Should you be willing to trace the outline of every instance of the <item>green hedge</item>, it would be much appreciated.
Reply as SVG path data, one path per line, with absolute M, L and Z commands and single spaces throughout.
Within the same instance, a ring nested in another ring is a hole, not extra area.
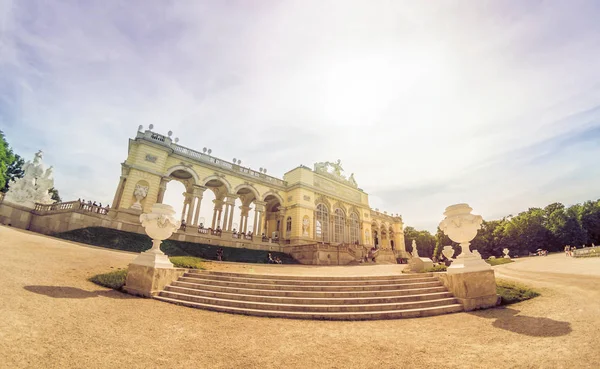
M 514 282 L 510 282 L 505 280 L 498 279 L 496 280 L 497 288 L 497 294 L 501 296 L 501 305 L 511 304 L 530 299 L 541 295 L 536 291 L 532 289 L 525 285 Z
M 63 239 L 112 249 L 135 252 L 141 252 L 149 249 L 152 245 L 150 238 L 144 235 L 100 227 L 90 227 L 56 234 L 53 236 Z M 190 256 L 210 260 L 216 260 L 216 253 L 219 248 L 223 248 L 223 261 L 241 262 L 250 263 L 266 263 L 268 258 L 268 251 L 247 249 L 195 243 L 170 240 L 165 240 L 161 245 L 161 250 L 166 254 L 170 256 Z M 279 257 L 284 264 L 299 264 L 296 260 L 288 254 L 279 252 L 271 252 L 273 257 Z

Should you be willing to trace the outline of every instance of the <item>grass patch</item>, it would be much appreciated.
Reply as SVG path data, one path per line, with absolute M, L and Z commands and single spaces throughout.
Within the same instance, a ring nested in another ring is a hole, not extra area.
M 505 264 L 515 262 L 511 259 L 503 258 L 498 258 L 494 259 L 486 259 L 485 261 L 492 266 Z
M 446 265 L 441 264 L 439 265 L 434 266 L 431 268 L 427 268 L 423 270 L 423 273 L 438 272 L 445 272 L 447 269 Z
M 101 274 L 96 275 L 88 279 L 92 282 L 105 287 L 110 288 L 117 290 L 121 290 L 125 284 L 126 279 L 127 275 L 127 269 L 119 270 L 107 273 Z
M 90 227 L 56 234 L 52 235 L 54 236 L 63 239 L 111 249 L 134 252 L 138 253 L 150 249 L 152 245 L 150 238 L 146 235 L 116 230 L 108 228 L 98 227 Z M 170 257 L 185 256 L 195 257 L 207 260 L 217 260 L 217 249 L 223 248 L 223 260 L 231 262 L 258 263 L 267 263 L 269 251 L 243 248 L 229 247 L 210 244 L 204 244 L 171 240 L 164 240 L 161 245 L 161 250 Z M 298 261 L 294 259 L 291 255 L 281 252 L 271 251 L 273 258 L 278 257 L 282 260 L 283 264 L 298 264 Z
M 506 305 L 515 303 L 533 298 L 541 295 L 536 291 L 532 289 L 525 285 L 514 282 L 510 282 L 505 280 L 498 279 L 496 280 L 497 288 L 497 294 L 501 296 L 501 305 Z
M 182 268 L 197 269 L 201 270 L 205 269 L 202 263 L 206 260 L 196 257 L 184 256 L 177 256 L 169 258 L 175 267 Z

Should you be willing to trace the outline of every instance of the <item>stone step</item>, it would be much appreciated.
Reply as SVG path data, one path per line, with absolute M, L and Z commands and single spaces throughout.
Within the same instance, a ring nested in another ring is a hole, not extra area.
M 209 284 L 214 286 L 261 289 L 270 290 L 286 290 L 309 291 L 370 291 L 400 289 L 410 289 L 441 286 L 441 282 L 435 279 L 425 282 L 415 282 L 405 281 L 392 284 L 360 285 L 338 285 L 333 283 L 324 285 L 297 285 L 283 284 L 284 282 L 278 284 L 256 283 L 252 283 L 225 281 L 182 276 L 178 281 L 190 282 L 200 284 Z
M 266 296 L 289 297 L 301 297 L 316 298 L 320 297 L 337 298 L 349 298 L 388 297 L 401 296 L 441 292 L 448 292 L 441 284 L 431 287 L 424 287 L 400 289 L 376 290 L 341 291 L 299 290 L 273 289 L 243 288 L 237 287 L 219 286 L 208 283 L 200 283 L 184 281 L 175 281 L 170 285 L 175 286 L 214 292 Z
M 289 304 L 246 301 L 206 297 L 167 291 L 162 291 L 159 296 L 178 300 L 198 303 L 247 309 L 276 311 L 331 312 L 351 312 L 380 311 L 418 309 L 455 304 L 456 300 L 453 298 L 445 298 L 433 300 L 404 302 L 386 303 L 352 304 Z
M 247 283 L 274 284 L 297 285 L 329 285 L 333 284 L 338 285 L 385 285 L 403 283 L 427 282 L 438 281 L 434 276 L 425 277 L 421 276 L 414 277 L 409 279 L 405 278 L 379 279 L 381 278 L 360 280 L 352 279 L 340 278 L 328 280 L 312 279 L 290 279 L 260 278 L 252 278 L 237 276 L 222 276 L 213 274 L 193 272 L 186 272 L 183 277 L 197 278 L 221 281 L 225 281 Z
M 373 279 L 376 280 L 403 280 L 416 278 L 433 277 L 433 273 L 424 273 L 402 274 L 387 276 L 299 276 L 289 275 L 267 274 L 261 274 L 239 273 L 205 270 L 198 270 L 190 269 L 189 272 L 196 274 L 204 274 L 221 277 L 234 277 L 249 278 L 266 279 L 289 280 L 305 280 L 328 281 L 348 280 L 359 281 L 364 281 Z
M 340 304 L 359 304 L 382 303 L 392 303 L 418 301 L 432 300 L 453 297 L 450 293 L 445 291 L 428 293 L 405 295 L 382 296 L 378 294 L 374 294 L 370 297 L 330 297 L 328 291 L 316 297 L 314 296 L 306 297 L 268 296 L 261 294 L 257 295 L 237 293 L 222 292 L 218 292 L 172 285 L 166 287 L 165 291 L 211 298 L 227 299 L 232 300 L 245 301 L 290 304 L 329 304 L 333 305 Z
M 218 305 L 188 301 L 159 296 L 154 296 L 155 299 L 185 306 L 198 308 L 215 311 L 257 316 L 286 318 L 301 319 L 330 320 L 361 320 L 390 319 L 409 318 L 430 316 L 458 312 L 463 310 L 462 305 L 458 304 L 452 304 L 421 308 L 380 311 L 337 312 L 317 312 L 295 311 L 270 310 L 252 309 Z

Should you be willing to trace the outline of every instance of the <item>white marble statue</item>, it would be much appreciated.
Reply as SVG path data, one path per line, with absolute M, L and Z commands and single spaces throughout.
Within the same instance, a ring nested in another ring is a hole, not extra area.
M 418 258 L 419 256 L 416 242 L 414 239 L 412 242 L 412 256 Z
M 33 208 L 35 203 L 46 204 L 51 204 L 55 202 L 51 197 L 48 191 L 54 186 L 53 175 L 53 166 L 46 169 L 42 161 L 43 153 L 40 149 L 34 156 L 33 162 L 27 161 L 23 167 L 24 177 L 9 181 L 9 189 L 4 200 L 14 203 Z
M 303 236 L 305 237 L 309 236 L 308 230 L 310 222 L 307 216 L 303 220 L 302 228 L 303 230 Z

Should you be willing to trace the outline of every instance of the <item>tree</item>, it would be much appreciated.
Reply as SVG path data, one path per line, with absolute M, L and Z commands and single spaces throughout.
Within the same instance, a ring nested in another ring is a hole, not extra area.
M 53 187 L 47 191 L 51 194 L 52 201 L 53 200 L 57 202 L 62 202 L 62 200 L 57 189 Z
M 0 130 L 0 189 L 3 189 L 5 187 L 7 180 L 7 173 L 8 167 L 15 161 L 15 157 L 8 143 L 5 138 L 4 133 Z
M 9 188 L 10 182 L 9 181 L 24 177 L 24 172 L 22 168 L 25 163 L 24 159 L 18 155 L 14 154 L 15 159 L 12 164 L 9 165 L 6 172 L 6 182 L 4 186 L 0 191 L 1 192 L 7 192 Z

